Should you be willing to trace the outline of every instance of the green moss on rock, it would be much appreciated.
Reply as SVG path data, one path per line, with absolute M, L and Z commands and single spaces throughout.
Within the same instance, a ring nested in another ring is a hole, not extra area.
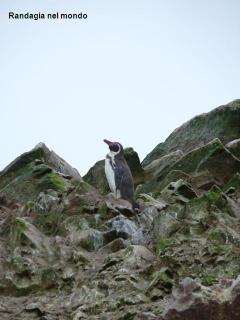
M 143 168 L 154 160 L 162 156 L 179 149 L 186 153 L 187 153 L 196 148 L 202 147 L 217 137 L 225 144 L 240 137 L 240 101 L 239 99 L 217 108 L 208 113 L 197 116 L 182 125 L 173 131 L 169 137 L 164 142 L 157 145 L 146 157 L 142 163 Z
M 67 180 L 55 173 L 51 173 L 44 175 L 44 177 L 43 178 L 39 180 L 38 187 L 39 191 L 50 189 L 57 191 L 66 191 L 68 185 Z

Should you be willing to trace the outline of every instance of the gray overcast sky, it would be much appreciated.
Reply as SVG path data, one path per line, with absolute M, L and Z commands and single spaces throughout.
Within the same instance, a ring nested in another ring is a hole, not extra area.
M 177 127 L 197 114 L 209 111 L 213 108 L 239 97 L 240 81 L 240 1 L 236 0 L 180 0 L 131 0 L 88 0 L 84 1 L 78 0 L 0 0 L 0 120 L 0 170 L 17 156 L 30 149 L 40 141 L 44 142 L 83 174 L 98 160 L 104 157 L 108 147 L 102 142 L 103 138 L 122 142 L 124 146 L 133 146 L 142 159 L 158 143 L 163 140 Z M 89 18 L 85 21 L 58 21 L 8 20 L 8 10 L 18 13 L 33 12 L 86 12 Z

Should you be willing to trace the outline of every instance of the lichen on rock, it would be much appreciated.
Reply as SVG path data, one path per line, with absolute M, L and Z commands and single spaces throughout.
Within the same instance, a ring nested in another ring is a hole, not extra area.
M 197 116 L 174 131 L 164 142 L 159 144 L 144 160 L 141 166 L 137 153 L 131 148 L 125 149 L 125 155 L 133 174 L 137 188 L 136 197 L 140 207 L 137 213 L 126 200 L 118 199 L 109 194 L 104 174 L 104 162 L 100 161 L 90 170 L 83 180 L 75 169 L 41 143 L 15 160 L 0 173 L 0 306 L 1 320 L 61 319 L 120 320 L 180 320 L 191 319 L 238 320 L 240 312 L 239 304 L 240 300 L 240 171 L 238 151 L 239 147 L 240 99 L 220 107 L 207 114 Z

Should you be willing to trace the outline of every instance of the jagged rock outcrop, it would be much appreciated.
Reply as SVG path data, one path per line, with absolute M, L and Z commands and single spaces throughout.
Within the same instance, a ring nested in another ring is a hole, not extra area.
M 213 286 L 212 288 L 206 287 L 189 278 L 185 278 L 180 284 L 178 288 L 173 290 L 172 297 L 167 306 L 163 317 L 159 318 L 159 320 L 183 320 L 187 319 L 198 320 L 212 320 L 219 319 L 223 320 L 228 319 L 235 320 L 239 319 L 240 310 L 239 301 L 240 279 L 239 277 L 234 281 L 224 281 L 218 285 Z
M 18 158 L 0 173 L 0 320 L 31 320 L 35 319 L 54 320 L 80 319 L 101 320 L 111 319 L 116 320 L 238 320 L 240 311 L 240 161 L 238 157 L 239 133 L 233 118 L 239 119 L 239 100 L 204 115 L 197 117 L 178 129 L 167 139 L 163 156 L 159 158 L 155 150 L 148 159 L 157 156 L 143 171 L 136 152 L 131 149 L 124 150 L 138 187 L 136 194 L 140 208 L 138 213 L 134 212 L 128 202 L 122 199 L 116 199 L 104 189 L 103 161 L 89 170 L 86 181 L 82 180 L 79 174 L 54 153 L 41 144 Z M 181 147 L 177 146 L 181 139 Z
M 143 167 L 149 165 L 152 161 L 177 150 L 181 150 L 183 153 L 187 153 L 193 149 L 201 147 L 216 138 L 220 139 L 224 145 L 231 141 L 240 137 L 240 129 L 239 125 L 240 121 L 240 98 L 226 105 L 221 106 L 208 113 L 199 115 L 195 117 L 178 128 L 167 138 L 165 142 L 157 145 L 145 158 L 142 163 Z
M 0 174 L 0 193 L 5 194 L 10 198 L 14 199 L 22 203 L 24 203 L 29 200 L 35 199 L 40 192 L 50 189 L 61 192 L 66 190 L 71 187 L 72 182 L 79 182 L 83 180 L 77 170 L 71 167 L 67 162 L 57 155 L 54 151 L 50 151 L 44 143 L 39 143 L 36 147 L 18 157 L 3 170 Z
M 218 138 L 201 147 L 194 149 L 182 156 L 177 160 L 167 166 L 161 167 L 157 170 L 152 180 L 151 179 L 140 188 L 138 189 L 138 193 L 143 192 L 161 191 L 162 182 L 165 177 L 172 171 L 184 172 L 184 174 L 191 175 L 191 180 L 193 184 L 195 179 L 198 184 L 198 188 L 207 188 L 211 186 L 209 179 L 215 184 L 222 186 L 236 173 L 240 171 L 240 160 L 236 157 L 227 149 L 224 146 Z M 202 182 L 199 181 L 199 176 L 202 176 Z

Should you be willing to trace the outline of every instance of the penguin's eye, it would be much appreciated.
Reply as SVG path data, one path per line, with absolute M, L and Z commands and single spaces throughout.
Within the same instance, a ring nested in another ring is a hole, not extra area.
M 119 150 L 119 145 L 118 144 L 115 144 L 111 145 L 110 149 L 111 151 L 118 152 Z

